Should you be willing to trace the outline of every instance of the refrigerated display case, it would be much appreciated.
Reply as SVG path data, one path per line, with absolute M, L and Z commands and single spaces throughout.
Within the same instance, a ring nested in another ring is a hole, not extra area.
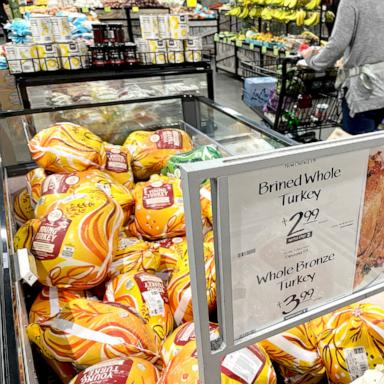
M 230 109 L 219 105 L 204 97 L 188 96 L 175 96 L 122 102 L 108 102 L 89 105 L 48 108 L 0 113 L 0 150 L 2 162 L 0 170 L 1 181 L 0 188 L 3 198 L 0 202 L 2 208 L 0 217 L 2 246 L 0 262 L 2 267 L 0 271 L 3 277 L 0 287 L 1 299 L 2 322 L 4 337 L 0 338 L 0 342 L 4 343 L 3 354 L 5 374 L 2 382 L 9 384 L 27 383 L 31 384 L 60 383 L 59 379 L 29 343 L 26 333 L 29 309 L 39 289 L 36 283 L 31 287 L 22 278 L 21 269 L 28 269 L 29 265 L 19 265 L 19 258 L 13 247 L 13 239 L 16 229 L 16 224 L 13 212 L 13 197 L 16 192 L 25 186 L 25 174 L 36 166 L 31 160 L 27 145 L 29 139 L 36 133 L 57 122 L 68 121 L 83 125 L 107 141 L 116 144 L 122 144 L 129 133 L 138 129 L 151 130 L 167 127 L 175 127 L 187 131 L 192 138 L 194 145 L 214 144 L 224 156 L 265 152 L 297 144 L 295 142 L 271 130 L 257 126 L 254 122 Z
M 208 62 L 199 62 L 197 63 L 169 64 L 160 65 L 138 66 L 130 68 L 108 68 L 104 69 L 92 68 L 69 71 L 45 72 L 15 74 L 16 82 L 24 108 L 37 108 L 53 106 L 64 106 L 76 104 L 85 104 L 109 101 L 118 101 L 157 96 L 169 96 L 187 94 L 194 94 L 208 97 L 214 99 L 213 81 L 212 70 Z

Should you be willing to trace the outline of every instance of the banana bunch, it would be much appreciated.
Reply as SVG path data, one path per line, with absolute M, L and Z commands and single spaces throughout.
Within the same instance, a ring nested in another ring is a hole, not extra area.
M 332 11 L 327 11 L 325 14 L 325 16 L 326 22 L 331 23 L 335 20 L 336 16 L 335 15 Z
M 249 15 L 249 17 L 252 18 L 257 18 L 261 17 L 262 9 L 261 7 L 254 7 L 250 10 Z
M 237 17 L 241 14 L 242 10 L 242 7 L 238 6 L 235 7 L 231 9 L 227 12 L 226 11 L 226 16 L 232 16 Z
M 312 0 L 308 2 L 305 6 L 306 9 L 309 10 L 314 10 L 318 8 L 321 4 L 321 0 Z
M 249 8 L 245 7 L 244 7 L 241 12 L 238 16 L 239 18 L 244 19 L 248 17 L 249 13 L 250 13 Z
M 284 0 L 265 0 L 265 5 L 282 6 L 284 5 Z
M 307 17 L 304 21 L 304 25 L 307 26 L 314 26 L 320 23 L 320 12 L 313 12 L 309 14 L 309 17 L 307 14 Z
M 290 9 L 296 8 L 299 4 L 299 0 L 284 0 L 283 5 L 285 6 L 283 7 L 292 8 Z
M 264 5 L 266 4 L 266 0 L 252 0 L 252 4 L 259 5 Z
M 266 8 L 263 9 L 261 13 L 261 18 L 264 20 L 269 21 L 273 19 L 274 10 L 266 7 Z
M 306 12 L 302 9 L 300 9 L 300 10 L 296 12 L 296 22 L 297 26 L 303 26 L 305 21 L 306 16 Z

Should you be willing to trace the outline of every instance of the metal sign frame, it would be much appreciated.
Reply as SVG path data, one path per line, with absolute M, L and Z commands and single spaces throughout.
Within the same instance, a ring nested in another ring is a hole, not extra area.
M 342 307 L 356 302 L 384 291 L 384 283 L 377 284 L 315 308 L 277 324 L 261 329 L 236 343 L 234 337 L 232 304 L 231 257 L 229 222 L 228 187 L 228 177 L 234 175 L 309 159 L 325 157 L 350 152 L 384 146 L 384 133 L 373 133 L 352 138 L 330 142 L 325 142 L 280 149 L 269 153 L 258 155 L 251 155 L 194 163 L 182 164 L 181 171 L 187 233 L 193 308 L 198 356 L 200 379 L 203 384 L 221 384 L 220 369 L 222 359 L 228 354 L 284 331 L 293 327 Z M 209 330 L 209 317 L 206 290 L 205 264 L 204 259 L 202 226 L 201 222 L 200 189 L 201 182 L 206 179 L 211 179 L 213 216 L 214 220 L 217 305 L 218 318 L 221 340 L 221 344 L 216 342 L 211 346 Z M 220 347 L 214 350 L 213 345 Z

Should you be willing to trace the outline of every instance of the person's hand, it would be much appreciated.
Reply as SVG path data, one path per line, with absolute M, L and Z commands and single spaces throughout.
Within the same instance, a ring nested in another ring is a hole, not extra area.
M 311 57 L 316 53 L 314 48 L 312 47 L 310 47 L 300 52 L 304 59 L 307 59 Z

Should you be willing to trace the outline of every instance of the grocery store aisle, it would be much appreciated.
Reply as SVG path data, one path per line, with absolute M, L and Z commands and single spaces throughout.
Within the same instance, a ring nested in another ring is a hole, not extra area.
M 222 72 L 214 73 L 215 93 L 215 101 L 225 106 L 230 107 L 249 118 L 259 122 L 260 120 L 259 116 L 248 107 L 242 100 L 242 90 L 243 82 L 232 77 Z

